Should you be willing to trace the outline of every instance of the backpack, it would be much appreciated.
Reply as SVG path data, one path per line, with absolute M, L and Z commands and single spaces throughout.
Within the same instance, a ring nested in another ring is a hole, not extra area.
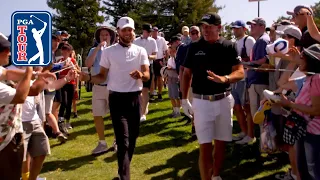
M 243 61 L 243 59 L 247 59 L 250 60 L 249 56 L 247 55 L 246 48 L 246 44 L 245 46 L 246 42 L 246 41 L 249 36 L 246 36 L 244 40 L 243 46 L 241 50 L 241 55 L 240 55 L 242 59 Z M 247 60 L 244 61 L 247 62 Z

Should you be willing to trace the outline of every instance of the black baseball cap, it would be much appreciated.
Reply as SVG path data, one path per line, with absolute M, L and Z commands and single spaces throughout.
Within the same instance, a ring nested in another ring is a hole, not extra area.
M 0 32 L 0 49 L 9 48 L 10 48 L 11 44 L 6 36 Z
M 143 24 L 142 26 L 142 30 L 147 30 L 145 31 L 151 32 L 152 31 L 152 27 L 151 24 Z
M 181 41 L 181 37 L 176 35 L 177 36 L 172 36 L 169 41 L 168 45 L 171 44 L 176 41 Z
M 199 26 L 203 24 L 212 25 L 221 25 L 221 17 L 216 13 L 208 13 L 204 15 L 201 20 L 197 25 Z
M 311 14 L 312 16 L 314 14 L 312 9 L 309 7 L 305 5 L 299 5 L 295 7 L 292 13 L 292 11 L 287 11 L 287 14 L 293 16 L 294 16 L 299 13 L 301 9 L 307 9 Z

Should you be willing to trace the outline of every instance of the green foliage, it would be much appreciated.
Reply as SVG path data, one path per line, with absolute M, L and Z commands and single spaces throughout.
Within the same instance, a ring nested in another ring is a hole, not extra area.
M 289 20 L 292 18 L 289 16 L 282 16 L 278 17 L 278 18 L 275 22 L 275 23 L 279 23 L 283 20 Z
M 93 44 L 94 34 L 97 28 L 97 23 L 103 23 L 104 19 L 103 15 L 98 15 L 105 9 L 100 6 L 100 0 L 84 0 L 86 1 L 78 0 L 47 0 L 47 3 L 50 8 L 54 9 L 56 13 L 53 16 L 53 25 L 56 30 L 66 30 L 71 36 L 69 39 L 69 43 L 73 46 L 76 51 L 79 52 L 81 48 L 84 48 L 84 56 L 86 53 Z
M 223 27 L 223 29 L 221 33 L 221 36 L 229 40 L 233 39 L 233 35 L 231 26 L 229 25 L 231 24 L 224 24 Z
M 182 26 L 188 26 L 195 25 L 201 18 L 205 13 L 210 12 L 217 12 L 223 7 L 217 7 L 215 4 L 215 0 L 153 0 L 104 0 L 103 2 L 106 7 L 106 19 L 112 19 L 109 17 L 113 17 L 112 25 L 115 25 L 118 19 L 123 16 L 128 16 L 132 17 L 135 21 L 137 28 L 137 33 L 140 33 L 139 29 L 143 23 L 149 23 L 157 27 L 165 33 L 167 37 L 180 33 Z
M 320 2 L 315 3 L 311 8 L 313 9 L 314 14 L 314 18 L 315 22 L 318 27 L 320 26 Z

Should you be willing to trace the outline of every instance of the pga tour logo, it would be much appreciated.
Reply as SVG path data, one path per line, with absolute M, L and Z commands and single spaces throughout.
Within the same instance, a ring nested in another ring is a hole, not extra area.
M 50 13 L 46 11 L 17 11 L 12 14 L 11 24 L 12 24 L 11 30 L 12 38 L 11 51 L 12 61 L 14 65 L 19 66 L 45 66 L 50 64 L 52 59 L 52 51 L 51 47 L 52 37 L 51 27 L 52 29 L 51 21 L 52 23 L 52 18 Z

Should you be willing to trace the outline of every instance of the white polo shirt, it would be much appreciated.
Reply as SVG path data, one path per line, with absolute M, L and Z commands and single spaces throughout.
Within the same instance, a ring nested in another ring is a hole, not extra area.
M 113 45 L 102 51 L 100 65 L 105 68 L 109 69 L 107 81 L 108 86 L 107 87 L 109 90 L 117 92 L 132 92 L 141 91 L 143 87 L 143 84 L 141 79 L 136 80 L 131 77 L 130 74 L 132 71 L 137 70 L 141 71 L 141 65 L 149 65 L 148 55 L 145 49 L 134 44 L 129 47 L 124 47 L 117 43 Z
M 163 59 L 164 57 L 164 52 L 168 50 L 168 47 L 166 41 L 163 37 L 159 36 L 156 37 L 158 38 L 154 40 L 156 40 L 158 51 L 156 60 L 157 59 Z
M 155 52 L 158 53 L 158 50 L 156 40 L 150 37 L 146 38 L 148 39 L 141 38 L 143 37 L 139 37 L 135 39 L 133 43 L 137 45 L 146 49 L 147 53 L 148 56 L 153 54 L 151 53 Z M 150 64 L 154 63 L 153 62 L 151 59 Z

